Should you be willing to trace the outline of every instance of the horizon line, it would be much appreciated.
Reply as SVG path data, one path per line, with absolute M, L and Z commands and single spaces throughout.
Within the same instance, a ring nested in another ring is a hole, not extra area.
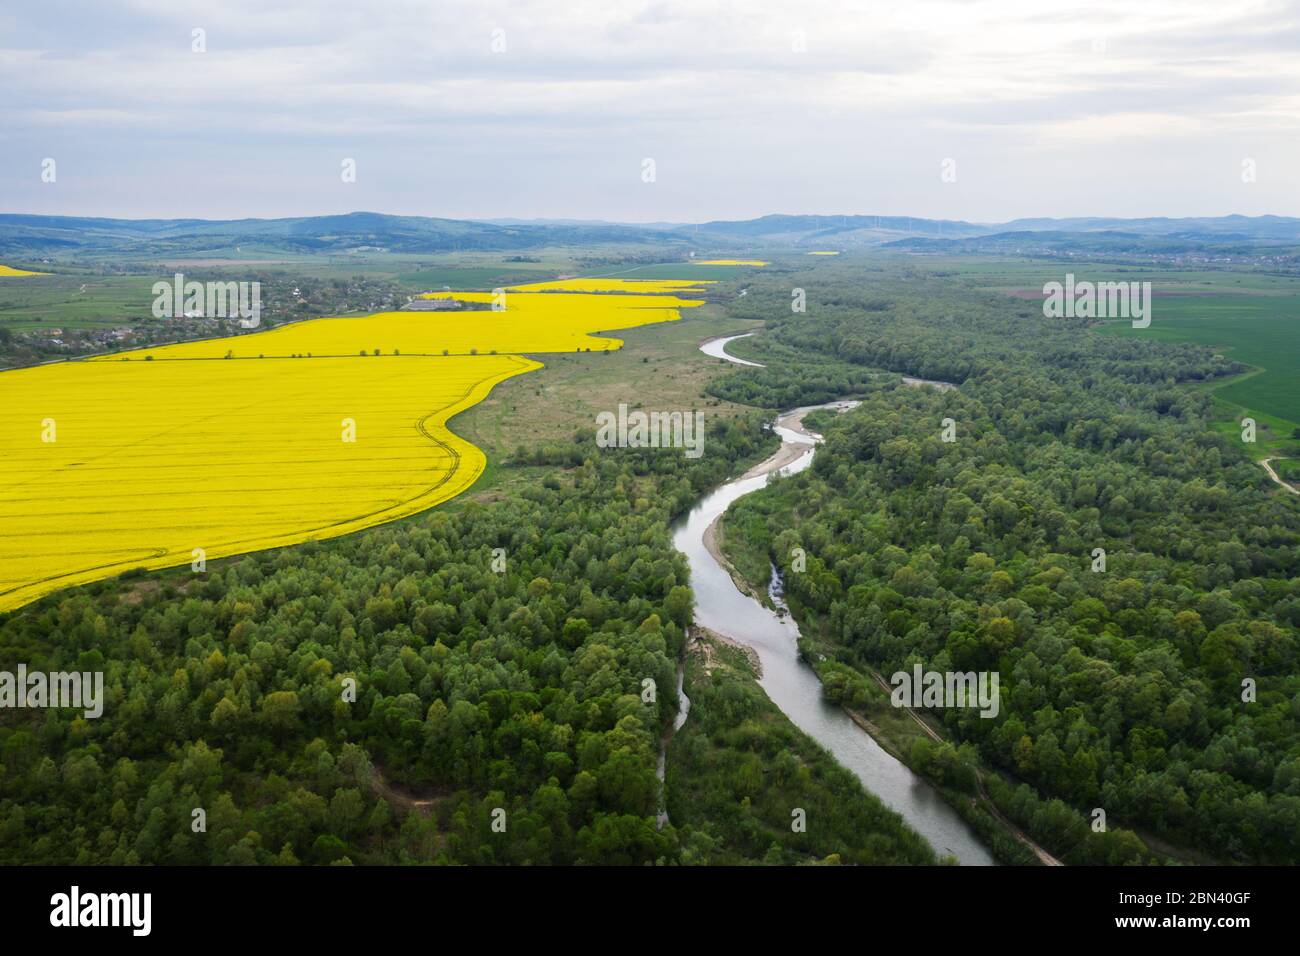
M 989 227 L 1006 225 L 1016 222 L 1043 220 L 1064 222 L 1082 220 L 1119 220 L 1123 221 L 1203 219 L 1272 219 L 1300 221 L 1300 216 L 1275 213 L 1246 214 L 1237 212 L 1212 214 L 1150 215 L 1030 215 L 1001 220 L 986 220 L 947 218 L 906 213 L 859 213 L 767 212 L 742 218 L 715 218 L 696 221 L 658 220 L 621 220 L 558 215 L 529 217 L 505 215 L 485 216 L 455 216 L 354 209 L 344 212 L 322 212 L 294 215 L 236 216 L 228 218 L 211 218 L 203 216 L 142 216 L 0 211 L 0 218 L 25 216 L 53 219 L 85 219 L 128 222 L 182 222 L 211 223 L 262 222 L 369 215 L 397 218 L 438 220 L 496 225 L 503 221 L 512 221 L 521 225 L 557 223 L 610 225 L 647 228 L 697 226 L 718 222 L 747 222 L 776 217 L 803 218 L 908 219 Z

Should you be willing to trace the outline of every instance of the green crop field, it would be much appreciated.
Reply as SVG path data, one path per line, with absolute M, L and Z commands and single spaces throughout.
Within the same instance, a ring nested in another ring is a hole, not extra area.
M 592 268 L 583 272 L 583 276 L 613 276 L 630 279 L 698 279 L 719 281 L 732 280 L 743 277 L 746 273 L 761 272 L 764 267 L 732 266 L 717 266 L 699 265 L 683 260 L 678 262 L 670 262 L 631 266 L 612 266 Z
M 128 321 L 150 319 L 153 300 L 152 284 L 163 276 L 108 276 L 61 274 L 57 275 L 0 279 L 0 326 L 13 330 L 50 327 L 73 328 L 111 327 Z
M 1296 443 L 1291 437 L 1300 426 L 1300 282 L 1289 280 L 1285 291 L 1275 284 L 1263 289 L 1258 286 L 1233 292 L 1213 291 L 1197 294 L 1156 295 L 1149 329 L 1133 329 L 1128 321 L 1109 322 L 1099 331 L 1111 335 L 1149 336 L 1153 341 L 1192 342 L 1214 348 L 1228 357 L 1254 367 L 1251 372 L 1210 385 L 1219 413 L 1213 425 L 1227 434 L 1240 434 L 1242 418 L 1249 416 L 1257 422 L 1256 457 L 1293 453 Z M 1284 477 L 1294 477 L 1294 469 L 1281 470 Z M 1240 277 L 1225 276 L 1225 285 Z
M 555 270 L 536 265 L 510 263 L 499 266 L 453 267 L 430 267 L 411 272 L 396 274 L 395 279 L 405 286 L 422 290 L 436 290 L 447 286 L 457 291 L 488 290 L 501 286 L 540 281 L 551 278 Z
M 1300 277 L 1217 269 L 1177 269 L 1136 264 L 1072 263 L 1036 259 L 1010 260 L 968 258 L 952 260 L 952 265 L 974 288 L 1014 298 L 1021 308 L 1040 309 L 1043 283 L 1062 280 L 1068 271 L 1079 281 L 1151 281 L 1153 297 L 1151 326 L 1135 330 L 1128 320 L 1105 321 L 1096 328 L 1099 335 L 1139 336 L 1154 342 L 1189 342 L 1214 348 L 1228 358 L 1253 367 L 1248 373 L 1208 384 L 1219 412 L 1213 426 L 1226 434 L 1240 434 L 1242 417 L 1249 416 L 1257 421 L 1258 437 L 1254 451 L 1257 457 L 1291 453 L 1297 443 L 1290 436 L 1300 424 Z
M 1123 322 L 1107 323 L 1104 334 L 1145 336 L 1164 341 L 1189 341 L 1219 349 L 1227 356 L 1261 370 L 1236 379 L 1216 389 L 1216 396 L 1227 402 L 1292 422 L 1300 422 L 1300 288 L 1294 294 L 1252 293 L 1155 296 L 1150 328 L 1138 330 Z

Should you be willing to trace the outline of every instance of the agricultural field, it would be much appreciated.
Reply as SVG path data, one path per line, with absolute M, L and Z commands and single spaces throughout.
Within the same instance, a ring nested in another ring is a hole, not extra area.
M 181 272 L 191 279 L 261 280 L 264 300 L 286 306 L 291 300 L 289 290 L 299 286 L 327 299 L 343 298 L 329 287 L 337 283 L 356 285 L 359 279 L 367 280 L 366 288 L 394 287 L 410 294 L 433 289 L 490 290 L 578 272 L 580 268 L 570 251 L 544 250 L 526 257 L 481 253 L 438 255 L 379 255 L 296 258 L 184 257 L 124 262 L 125 274 L 106 274 L 84 263 L 60 263 L 54 272 L 32 272 L 0 266 L 0 328 L 11 331 L 106 330 L 156 322 L 151 312 L 154 283 Z M 717 276 L 692 273 L 693 278 L 724 278 L 736 270 L 719 269 Z M 347 310 L 348 314 L 365 314 L 376 310 Z
M 737 278 L 737 263 L 712 262 L 708 263 L 697 260 L 688 261 L 617 266 L 588 270 L 583 274 L 588 277 L 618 277 L 630 279 L 678 279 L 688 275 L 699 280 L 729 280 Z
M 103 329 L 149 319 L 153 283 L 162 276 L 108 276 L 72 273 L 9 280 L 0 276 L 0 327 L 12 330 L 63 328 Z
M 623 342 L 588 333 L 669 321 L 702 302 L 677 296 L 511 291 L 503 312 L 407 313 L 313 320 L 249 335 L 180 344 L 0 374 L 0 539 L 0 610 L 12 609 L 59 588 L 109 577 L 136 568 L 162 568 L 204 560 L 347 533 L 416 513 L 465 491 L 484 472 L 484 452 L 448 429 L 449 419 L 480 401 L 500 382 L 543 365 L 518 353 L 609 351 Z M 491 292 L 454 294 L 465 303 L 490 302 Z
M 0 485 L 0 611 L 20 606 L 50 591 L 143 567 L 158 568 L 190 562 L 199 548 L 207 559 L 337 535 L 414 513 L 464 491 L 484 469 L 483 453 L 446 429 L 447 419 L 477 401 L 501 379 L 540 367 L 526 358 L 502 355 L 468 359 L 326 358 L 300 362 L 77 362 L 0 374 L 0 447 L 5 448 Z M 348 422 L 355 423 L 355 440 L 348 440 Z
M 496 297 L 492 292 L 428 293 L 427 298 L 443 298 L 486 307 L 479 310 L 432 312 L 388 312 L 358 317 L 331 317 L 283 326 L 260 334 L 191 342 L 100 357 L 96 361 L 121 362 L 147 360 L 294 358 L 364 355 L 483 355 L 503 353 L 600 351 L 622 347 L 619 339 L 591 335 L 593 331 L 628 328 L 677 319 L 680 309 L 701 305 L 703 301 L 667 295 L 603 295 L 544 291 L 532 292 L 525 286 L 506 291 L 503 311 L 491 310 Z
M 1212 347 L 1230 358 L 1254 367 L 1251 371 L 1211 387 L 1216 409 L 1215 428 L 1228 434 L 1239 434 L 1243 418 L 1250 417 L 1257 422 L 1257 439 L 1251 450 L 1256 457 L 1293 453 L 1296 429 L 1300 428 L 1300 281 L 1291 280 L 1289 290 L 1246 286 L 1229 292 L 1216 289 L 1155 297 L 1151 327 L 1139 331 L 1126 322 L 1107 322 L 1101 334 L 1126 336 L 1146 335 L 1157 341 L 1189 342 Z
M 1291 436 L 1300 425 L 1300 279 L 1293 276 L 1229 270 L 1188 270 L 1131 265 L 1026 261 L 956 260 L 959 273 L 977 287 L 1013 296 L 1038 315 L 1044 283 L 1073 272 L 1079 281 L 1151 281 L 1153 297 L 1151 326 L 1135 330 L 1127 320 L 1103 321 L 1096 334 L 1143 338 L 1161 342 L 1186 342 L 1212 347 L 1228 358 L 1254 367 L 1248 373 L 1208 384 L 1218 412 L 1212 426 L 1225 434 L 1239 434 L 1244 416 L 1257 421 L 1258 441 L 1250 449 L 1256 458 L 1293 454 L 1298 442 Z
M 580 292 L 621 293 L 628 292 L 638 294 L 661 293 L 673 294 L 682 293 L 699 293 L 703 291 L 703 285 L 712 281 L 696 279 L 635 279 L 600 277 L 587 278 L 574 278 L 531 283 L 525 286 L 513 286 L 509 288 L 519 291 L 542 292 Z M 423 298 L 439 298 L 439 293 L 426 294 Z
M 1104 331 L 1108 334 L 1134 334 L 1141 332 L 1164 341 L 1187 341 L 1222 349 L 1227 356 L 1256 367 L 1259 371 L 1225 384 L 1216 390 L 1217 397 L 1233 404 L 1293 422 L 1300 422 L 1300 282 L 1296 282 L 1291 293 L 1254 291 L 1171 294 L 1156 297 L 1152 327 L 1138 331 L 1121 323 L 1110 323 Z

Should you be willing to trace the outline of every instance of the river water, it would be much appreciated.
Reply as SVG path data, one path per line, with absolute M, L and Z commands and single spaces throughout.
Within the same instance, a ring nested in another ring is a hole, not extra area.
M 738 365 L 762 368 L 764 365 L 732 356 L 725 351 L 725 347 L 730 342 L 750 336 L 754 334 L 753 332 L 713 339 L 702 344 L 699 349 L 706 354 L 717 358 L 721 358 Z
M 965 821 L 922 779 L 880 747 L 869 734 L 858 727 L 840 707 L 825 700 L 819 678 L 797 652 L 798 626 L 790 614 L 780 616 L 737 588 L 728 571 L 715 560 L 704 544 L 705 531 L 735 500 L 766 485 L 775 458 L 709 494 L 673 526 L 674 545 L 687 557 L 695 599 L 695 623 L 756 649 L 762 666 L 760 686 L 797 727 L 821 744 L 872 793 L 897 812 L 942 855 L 953 855 L 962 865 L 995 865 L 994 859 Z M 782 451 L 799 455 L 779 469 L 781 474 L 793 474 L 810 466 L 818 437 L 799 424 L 806 409 L 796 409 L 780 417 L 773 427 L 783 441 Z M 828 407 L 844 408 L 856 403 L 831 403 Z

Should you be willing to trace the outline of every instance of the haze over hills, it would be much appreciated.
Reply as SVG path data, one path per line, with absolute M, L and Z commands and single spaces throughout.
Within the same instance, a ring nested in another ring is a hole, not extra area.
M 617 224 L 508 226 L 474 221 L 357 212 L 339 215 L 274 219 L 206 220 L 134 220 L 30 215 L 0 215 L 0 254 L 110 254 L 140 257 L 225 252 L 238 245 L 244 253 L 341 253 L 364 250 L 419 253 L 475 250 L 494 251 L 582 243 L 631 243 L 648 241 L 651 231 Z
M 693 223 L 627 223 L 575 220 L 463 220 L 356 212 L 347 214 L 273 219 L 205 220 L 197 219 L 141 220 L 12 214 L 0 214 L 0 255 L 15 258 L 111 255 L 138 258 L 183 255 L 343 254 L 368 252 L 423 253 L 521 250 L 573 245 L 648 245 L 683 254 L 698 247 L 792 249 L 883 247 L 912 252 L 943 251 L 1028 254 L 1032 250 L 1168 254 L 1191 253 L 1221 254 L 1273 247 L 1283 251 L 1300 243 L 1300 219 L 1274 216 L 1246 217 L 1021 219 L 998 224 L 899 216 L 774 214 L 746 220 Z
M 1191 217 L 1169 218 L 1165 217 L 1131 218 L 1098 217 L 1057 219 L 1045 218 L 1016 219 L 997 227 L 997 231 L 1050 231 L 1073 232 L 1121 231 L 1133 234 L 1162 235 L 1204 234 L 1232 238 L 1274 239 L 1291 241 L 1300 238 L 1300 219 L 1267 215 L 1251 217 L 1236 214 L 1218 217 Z
M 1124 219 L 1109 217 L 1057 219 L 1043 218 L 1014 220 L 1004 223 L 980 223 L 893 216 L 801 216 L 771 215 L 744 221 L 719 221 L 677 227 L 678 233 L 720 240 L 746 240 L 779 246 L 881 246 L 902 251 L 979 252 L 1001 254 L 1042 250 L 1163 254 L 1240 252 L 1271 244 L 1295 244 L 1300 241 L 1300 219 L 1274 216 L 1249 217 L 1237 215 L 1218 217 Z

